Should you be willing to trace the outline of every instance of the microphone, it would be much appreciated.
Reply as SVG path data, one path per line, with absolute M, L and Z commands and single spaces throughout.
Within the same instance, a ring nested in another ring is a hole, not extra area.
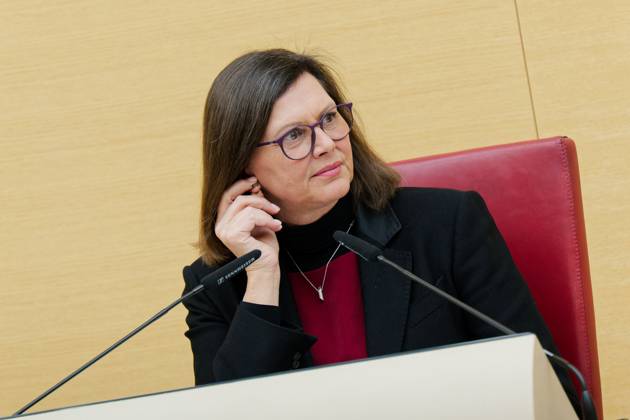
M 333 238 L 342 245 L 366 261 L 375 262 L 380 262 L 390 266 L 412 280 L 449 301 L 475 317 L 494 327 L 506 335 L 516 334 L 516 332 L 451 295 L 424 280 L 383 256 L 381 249 L 371 244 L 364 240 L 343 231 L 337 231 L 333 234 Z M 585 380 L 580 371 L 570 363 L 561 357 L 543 348 L 544 353 L 546 354 L 550 361 L 574 373 L 581 386 L 581 404 L 582 418 L 585 420 L 597 420 L 597 415 L 594 403 L 592 399 Z
M 261 256 L 261 251 L 256 249 L 244 255 L 235 259 L 202 278 L 199 285 L 170 304 L 158 312 L 146 321 L 119 340 L 67 376 L 13 414 L 15 416 L 22 414 L 56 390 L 125 342 L 151 324 L 160 318 L 180 303 L 190 297 L 213 285 L 219 286 L 242 271 Z
M 219 268 L 211 273 L 203 277 L 200 281 L 200 286 L 206 287 L 215 283 L 220 287 L 223 283 L 241 272 L 261 256 L 261 250 L 256 249 L 235 259 Z M 190 294 L 196 289 L 200 287 L 198 286 L 194 290 L 182 296 L 181 300 L 184 300 L 194 294 Z

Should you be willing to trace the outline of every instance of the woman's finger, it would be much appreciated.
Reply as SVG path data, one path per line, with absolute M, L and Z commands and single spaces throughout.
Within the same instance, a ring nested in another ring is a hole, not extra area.
M 270 214 L 260 209 L 252 207 L 248 207 L 243 210 L 233 219 L 233 223 L 236 229 L 243 233 L 251 234 L 252 231 L 256 228 L 268 228 L 274 231 L 278 231 L 281 229 L 282 225 L 281 221 L 272 217 Z
M 274 232 L 281 230 L 282 226 L 281 222 L 263 210 L 252 207 L 246 207 L 230 219 L 229 223 L 223 223 L 217 226 L 217 235 L 224 244 L 237 255 L 241 249 L 250 249 L 252 239 L 256 239 L 253 235 L 253 231 L 267 228 Z
M 215 232 L 220 239 L 227 240 L 235 234 L 242 237 L 244 231 L 242 226 L 249 226 L 244 229 L 250 231 L 255 227 L 250 223 L 245 223 L 248 217 L 259 214 L 267 215 L 268 220 L 274 220 L 271 215 L 278 213 L 279 207 L 267 200 L 264 196 L 251 195 L 237 197 L 234 202 L 227 208 L 223 214 L 218 217 L 215 227 Z M 274 222 L 268 226 L 274 230 L 279 225 Z
M 236 197 L 236 198 L 229 207 L 229 211 L 233 212 L 237 212 L 247 207 L 252 207 L 260 209 L 265 211 L 271 214 L 275 214 L 281 209 L 277 205 L 271 202 L 264 197 L 264 195 L 258 194 L 253 194 L 249 195 L 241 195 Z
M 230 204 L 239 196 L 251 190 L 257 183 L 257 179 L 254 177 L 238 180 L 227 189 L 225 190 L 219 203 L 218 214 L 221 215 Z
M 236 198 L 233 203 L 229 205 L 221 215 L 219 215 L 218 221 L 228 221 L 234 218 L 234 216 L 246 208 L 250 207 L 258 209 L 273 215 L 279 212 L 280 208 L 268 200 L 261 194 L 257 194 L 255 195 L 241 195 Z

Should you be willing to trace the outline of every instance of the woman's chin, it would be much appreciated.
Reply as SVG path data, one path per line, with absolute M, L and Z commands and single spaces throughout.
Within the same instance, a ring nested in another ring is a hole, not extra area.
M 349 192 L 350 188 L 350 182 L 346 179 L 338 179 L 321 188 L 321 192 L 316 193 L 324 201 L 331 202 L 336 201 L 342 198 Z

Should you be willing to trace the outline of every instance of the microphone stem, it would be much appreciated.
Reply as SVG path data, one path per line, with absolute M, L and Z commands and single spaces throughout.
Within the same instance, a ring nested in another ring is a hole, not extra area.
M 44 392 L 33 400 L 17 411 L 13 415 L 20 415 L 32 407 L 60 387 L 72 379 L 122 344 L 164 315 L 184 300 L 198 293 L 204 289 L 204 284 L 200 284 L 189 292 L 183 295 L 158 312 L 146 321 L 119 340 L 67 376 Z
M 376 259 L 392 267 L 398 271 L 403 273 L 425 287 L 468 312 L 481 319 L 506 334 L 516 334 L 516 332 L 463 302 L 455 298 L 433 285 L 429 283 L 407 270 L 394 263 L 380 254 Z
M 382 255 L 375 257 L 380 261 L 392 267 L 445 299 L 486 322 L 506 334 L 516 334 L 516 332 L 465 303 L 453 297 L 449 294 L 422 279 L 409 271 L 389 260 Z M 574 373 L 582 389 L 581 407 L 583 419 L 593 420 L 597 420 L 597 414 L 585 380 L 580 371 L 565 359 L 543 348 L 543 350 L 549 360 L 555 364 L 560 365 Z

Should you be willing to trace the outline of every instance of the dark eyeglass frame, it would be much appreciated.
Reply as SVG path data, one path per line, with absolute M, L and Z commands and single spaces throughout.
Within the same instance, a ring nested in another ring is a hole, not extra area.
M 260 147 L 274 144 L 278 144 L 284 155 L 291 160 L 301 160 L 313 154 L 316 137 L 315 128 L 319 126 L 322 131 L 328 135 L 323 128 L 324 119 L 330 111 L 336 108 L 341 116 L 345 121 L 348 126 L 348 133 L 342 137 L 337 139 L 330 137 L 334 141 L 339 141 L 345 138 L 351 132 L 353 123 L 352 108 L 353 102 L 346 102 L 348 103 L 339 104 L 326 110 L 323 114 L 319 121 L 309 125 L 297 125 L 300 127 L 308 127 L 311 131 L 311 146 L 309 152 L 300 158 L 291 158 L 285 151 L 283 144 L 285 139 L 295 127 L 293 127 L 276 140 L 260 143 L 255 147 Z M 340 111 L 343 109 L 347 110 L 350 118 L 350 123 L 342 111 Z

